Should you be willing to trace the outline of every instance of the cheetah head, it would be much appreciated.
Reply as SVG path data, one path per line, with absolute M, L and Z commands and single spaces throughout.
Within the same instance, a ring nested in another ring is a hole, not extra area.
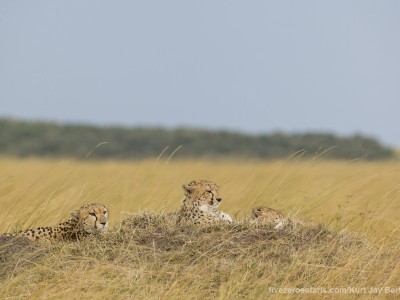
M 83 206 L 71 213 L 72 217 L 78 222 L 79 229 L 91 234 L 98 234 L 103 233 L 107 231 L 108 223 L 109 220 L 108 207 L 105 205 L 93 203 L 94 204 L 87 204 Z
M 207 211 L 215 211 L 221 203 L 222 199 L 218 193 L 218 187 L 214 182 L 202 180 L 194 180 L 189 183 L 183 185 L 184 192 L 187 199 L 191 199 L 193 205 L 199 205 L 200 210 Z
M 252 209 L 252 218 L 255 219 L 262 219 L 267 221 L 278 222 L 281 220 L 282 216 L 283 215 L 279 212 L 271 208 L 267 207 L 257 207 Z

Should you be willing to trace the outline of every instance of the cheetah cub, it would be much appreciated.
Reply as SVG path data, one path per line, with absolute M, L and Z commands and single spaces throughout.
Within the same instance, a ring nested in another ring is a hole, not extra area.
M 180 208 L 177 213 L 178 216 L 177 223 L 188 222 L 200 225 L 208 225 L 218 223 L 232 223 L 233 221 L 230 215 L 217 209 L 221 203 L 222 199 L 218 193 L 218 187 L 213 181 L 199 180 L 193 180 L 189 183 L 183 185 L 184 193 L 184 198 Z
M 93 203 L 84 205 L 70 214 L 73 217 L 69 220 L 53 227 L 40 227 L 36 229 L 31 229 L 15 233 L 4 234 L 3 236 L 7 236 L 11 237 L 13 236 L 26 237 L 33 241 L 43 238 L 51 240 L 62 239 L 77 239 L 92 234 L 100 234 L 106 232 L 107 230 L 109 218 L 107 205 Z
M 252 209 L 252 218 L 251 222 L 257 224 L 271 224 L 275 225 L 273 229 L 281 229 L 283 228 L 285 224 L 285 220 L 282 213 L 274 209 L 267 207 L 257 207 Z

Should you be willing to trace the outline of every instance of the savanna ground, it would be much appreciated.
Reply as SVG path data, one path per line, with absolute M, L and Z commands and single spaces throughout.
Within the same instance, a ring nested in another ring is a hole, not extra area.
M 78 242 L 50 242 L 29 243 L 24 240 L 11 242 L 0 240 L 0 299 L 42 298 L 47 299 L 72 299 L 195 298 L 248 299 L 273 297 L 284 298 L 336 298 L 340 292 L 352 297 L 372 297 L 378 295 L 371 288 L 383 288 L 380 294 L 394 298 L 400 296 L 400 217 L 400 162 L 346 162 L 315 160 L 304 160 L 298 155 L 285 160 L 272 162 L 250 161 L 198 161 L 150 160 L 137 162 L 49 160 L 0 158 L 0 233 L 46 225 L 54 225 L 68 218 L 71 211 L 84 203 L 97 202 L 109 205 L 111 222 L 109 233 L 103 236 L 93 236 Z M 193 179 L 206 179 L 218 182 L 222 199 L 221 209 L 231 214 L 238 222 L 231 225 L 197 229 L 177 226 L 171 212 L 178 208 L 183 195 L 182 184 Z M 254 226 L 247 221 L 252 207 L 263 205 L 273 207 L 304 221 L 306 225 L 278 231 L 268 226 Z M 304 288 L 307 293 L 285 294 L 276 292 L 275 288 Z

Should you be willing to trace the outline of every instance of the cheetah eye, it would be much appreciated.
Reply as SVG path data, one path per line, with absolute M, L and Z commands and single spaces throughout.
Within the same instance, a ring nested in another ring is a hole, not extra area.
M 95 213 L 93 212 L 88 213 L 93 216 L 95 216 Z
M 106 214 L 107 212 L 108 211 L 103 211 L 103 214 Z

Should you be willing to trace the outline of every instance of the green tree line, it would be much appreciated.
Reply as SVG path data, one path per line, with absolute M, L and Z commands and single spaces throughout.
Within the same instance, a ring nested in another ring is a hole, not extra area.
M 358 158 L 370 160 L 385 159 L 394 157 L 394 151 L 372 138 L 356 135 L 349 137 L 341 137 L 327 133 L 285 134 L 279 133 L 252 135 L 226 131 L 211 131 L 185 128 L 170 130 L 159 128 L 139 128 L 103 127 L 84 125 L 65 125 L 43 122 L 20 121 L 9 119 L 0 119 L 0 155 L 29 156 L 43 156 L 85 158 L 99 143 L 106 142 L 93 151 L 89 158 L 139 159 L 149 157 L 157 157 L 167 146 L 169 153 L 178 148 L 175 158 L 226 157 L 259 158 L 263 159 L 286 158 L 299 151 L 304 151 L 304 156 L 313 157 L 320 154 L 325 158 L 340 159 L 354 159 Z

